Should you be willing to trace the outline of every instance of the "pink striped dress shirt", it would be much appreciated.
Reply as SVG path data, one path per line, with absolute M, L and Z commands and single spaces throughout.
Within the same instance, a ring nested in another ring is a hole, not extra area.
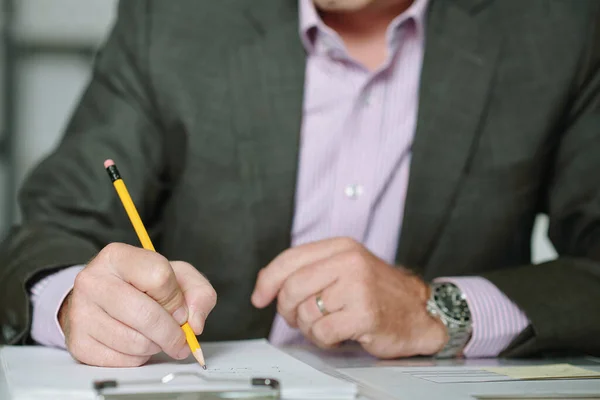
M 376 255 L 391 264 L 395 259 L 409 175 L 412 142 L 417 118 L 420 74 L 424 48 L 425 16 L 428 0 L 415 0 L 411 7 L 393 21 L 387 29 L 388 58 L 377 71 L 369 71 L 349 56 L 340 37 L 322 22 L 311 0 L 299 0 L 300 36 L 307 53 L 305 90 L 296 205 L 292 234 L 292 246 L 339 236 L 351 237 L 362 243 Z M 498 355 L 529 323 L 522 311 L 491 283 L 481 277 L 445 278 L 458 285 L 466 295 L 473 319 L 473 335 L 465 351 L 466 357 L 488 357 Z M 33 315 L 32 337 L 41 344 L 64 347 L 64 338 L 56 319 L 57 311 L 66 293 L 72 288 L 74 277 L 81 267 L 72 267 L 38 283 L 32 291 Z M 279 346 L 304 340 L 299 332 L 293 329 L 277 314 L 269 340 Z

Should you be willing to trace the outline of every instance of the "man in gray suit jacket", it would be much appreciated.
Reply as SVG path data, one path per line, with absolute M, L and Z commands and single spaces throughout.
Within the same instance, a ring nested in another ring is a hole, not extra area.
M 385 358 L 438 354 L 442 356 L 525 356 L 554 351 L 600 354 L 600 114 L 600 3 L 595 1 L 403 0 L 223 0 L 219 2 L 132 0 L 120 2 L 118 21 L 95 63 L 93 78 L 73 116 L 59 147 L 31 173 L 21 191 L 22 223 L 11 232 L 0 252 L 0 342 L 62 345 L 83 362 L 98 365 L 139 365 L 161 350 L 177 358 L 188 356 L 179 324 L 187 320 L 204 341 L 268 337 L 280 345 L 302 337 L 324 348 L 355 339 L 370 353 Z M 115 159 L 160 255 L 142 249 L 101 165 L 106 158 Z M 549 214 L 551 239 L 560 256 L 554 261 L 532 266 L 529 241 L 536 214 Z

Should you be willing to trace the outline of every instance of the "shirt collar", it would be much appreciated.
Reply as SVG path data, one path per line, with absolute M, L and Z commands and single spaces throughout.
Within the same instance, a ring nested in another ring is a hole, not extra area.
M 312 0 L 299 0 L 299 27 L 301 40 L 307 52 L 312 52 L 315 47 L 315 43 L 318 33 L 327 31 L 328 29 L 322 20 L 317 11 Z M 390 25 L 390 28 L 397 31 L 397 27 L 404 21 L 411 19 L 414 20 L 418 30 L 422 31 L 424 23 L 426 11 L 429 0 L 414 0 L 410 7 L 400 15 L 395 18 Z

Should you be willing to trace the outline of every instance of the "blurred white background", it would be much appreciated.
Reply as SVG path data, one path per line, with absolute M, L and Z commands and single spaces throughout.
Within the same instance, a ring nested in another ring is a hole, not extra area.
M 5 153 L 0 161 L 0 239 L 4 236 L 9 225 L 20 218 L 15 206 L 14 187 L 18 187 L 31 167 L 57 144 L 64 126 L 89 79 L 90 67 L 94 52 L 101 44 L 115 17 L 117 0 L 0 0 L 1 10 L 0 24 L 3 32 L 0 48 L 0 94 L 0 138 L 7 136 L 7 132 L 11 132 L 10 157 Z
M 12 170 L 0 159 L 0 191 L 4 194 L 10 193 L 7 189 L 9 170 L 17 187 L 31 167 L 43 156 L 55 146 L 75 104 L 89 79 L 90 66 L 92 53 L 102 42 L 114 19 L 117 0 L 1 0 L 6 11 L 8 2 L 12 3 L 13 13 L 9 15 L 5 12 L 1 13 L 0 23 L 4 27 L 12 25 L 15 40 L 10 57 L 6 57 L 4 43 L 0 47 L 0 76 L 5 77 L 0 82 L 0 133 L 10 127 L 13 134 L 12 152 L 13 166 Z M 555 258 L 556 253 L 546 238 L 547 218 L 539 217 L 533 237 L 533 261 L 538 262 Z M 14 203 L 14 196 L 0 196 L 0 239 L 12 222 L 18 220 L 18 210 L 14 206 L 8 215 L 3 211 L 8 209 L 7 201 Z M 12 116 L 12 121 L 5 114 L 7 109 Z M 7 66 L 13 73 L 6 73 Z

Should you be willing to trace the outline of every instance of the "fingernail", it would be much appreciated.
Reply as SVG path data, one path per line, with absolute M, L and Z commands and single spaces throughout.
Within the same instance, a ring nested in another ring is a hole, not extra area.
M 183 325 L 186 321 L 187 323 L 188 312 L 185 306 L 182 306 L 173 313 L 173 318 L 181 325 Z
M 178 353 L 177 358 L 178 359 L 183 360 L 181 359 L 186 359 L 191 353 L 189 348 L 186 344 L 186 346 L 182 348 L 182 350 Z

